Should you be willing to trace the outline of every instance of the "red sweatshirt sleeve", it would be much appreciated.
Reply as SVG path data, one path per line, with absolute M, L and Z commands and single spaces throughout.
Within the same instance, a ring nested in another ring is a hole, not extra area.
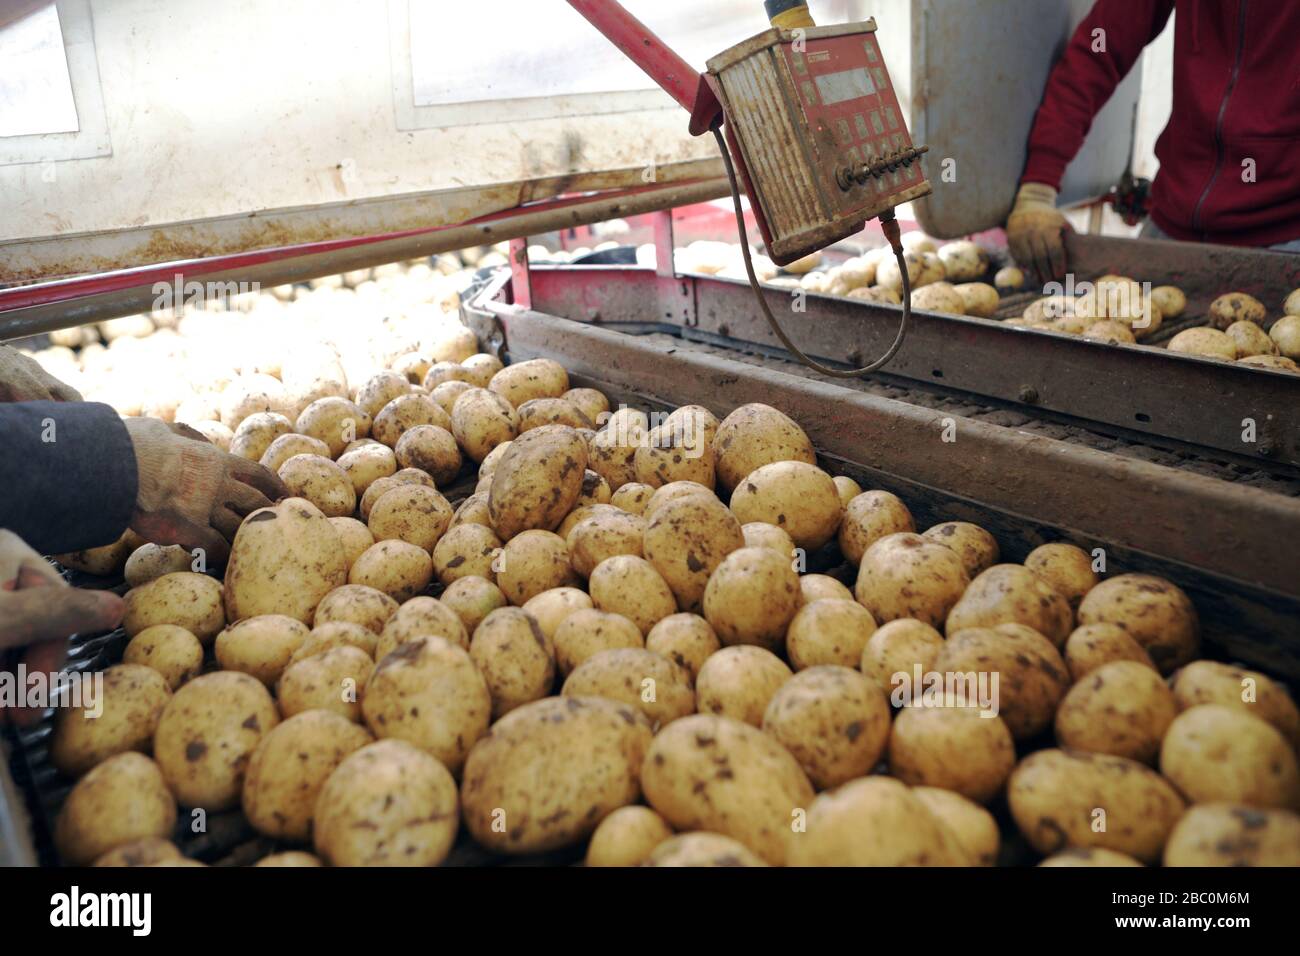
M 1058 189 L 1066 168 L 1080 150 L 1095 117 L 1136 62 L 1145 47 L 1162 32 L 1175 5 L 1175 0 L 1098 0 L 1073 34 L 1062 56 L 1052 70 L 1028 141 L 1028 158 L 1022 182 L 1042 183 Z

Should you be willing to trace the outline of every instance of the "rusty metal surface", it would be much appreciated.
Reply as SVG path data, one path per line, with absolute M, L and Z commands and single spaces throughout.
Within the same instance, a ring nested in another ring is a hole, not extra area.
M 1015 557 L 1045 540 L 1063 538 L 1102 547 L 1121 567 L 1160 573 L 1186 583 L 1218 644 L 1287 676 L 1300 672 L 1300 501 L 864 393 L 852 389 L 708 354 L 683 343 L 664 343 L 492 302 L 490 288 L 466 309 L 479 334 L 495 332 L 512 360 L 546 356 L 563 362 L 577 378 L 619 389 L 660 405 L 703 404 L 721 416 L 745 402 L 760 401 L 780 407 L 803 425 L 822 454 L 873 484 L 926 504 L 928 517 L 967 516 L 991 527 Z
M 1092 424 L 1117 435 L 1146 435 L 1156 440 L 1182 442 L 1267 468 L 1300 468 L 1300 376 L 1177 354 L 1149 345 L 1119 346 L 987 320 L 918 312 L 907 341 L 884 375 L 958 391 Z M 1300 282 L 1300 257 L 1234 248 L 1077 236 L 1071 238 L 1072 265 L 1081 279 L 1116 271 L 1151 283 L 1180 285 L 1190 300 L 1186 317 L 1155 336 L 1157 346 L 1184 325 L 1202 324 L 1210 301 L 1227 290 L 1249 291 L 1268 303 L 1278 303 Z M 802 349 L 817 358 L 850 366 L 884 350 L 895 336 L 900 308 L 804 292 L 805 313 L 791 312 L 791 292 L 768 287 L 764 294 L 775 312 L 792 316 L 787 329 Z M 644 269 L 588 275 L 578 268 L 537 269 L 533 277 L 537 307 L 541 312 L 603 323 L 672 324 L 649 289 L 651 277 Z M 781 346 L 758 311 L 747 282 L 707 276 L 682 276 L 694 291 L 694 333 L 775 350 Z M 1010 307 L 1018 313 L 1035 296 L 1027 295 Z

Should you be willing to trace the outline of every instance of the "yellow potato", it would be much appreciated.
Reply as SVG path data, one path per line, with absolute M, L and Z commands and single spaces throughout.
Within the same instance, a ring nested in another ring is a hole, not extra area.
M 651 496 L 655 489 L 650 485 L 637 482 L 630 482 L 613 491 L 609 503 L 614 506 L 635 515 L 642 515 Z
M 1195 608 L 1184 592 L 1172 583 L 1154 576 L 1138 574 L 1126 574 L 1105 580 L 1089 591 L 1080 604 L 1077 617 L 1080 625 L 1111 623 L 1127 631 L 1148 653 L 1162 674 L 1169 674 L 1195 657 L 1200 647 L 1199 622 Z
M 624 616 L 637 625 L 643 635 L 647 635 L 658 622 L 676 612 L 676 602 L 671 590 L 662 577 L 648 561 L 636 555 L 614 555 L 603 560 L 590 572 L 589 591 L 595 608 Z
M 600 504 L 610 504 L 612 497 L 612 491 L 604 478 L 588 468 L 584 473 L 581 492 L 574 508 L 585 505 Z
M 350 646 L 360 650 L 373 661 L 379 635 L 374 631 L 360 624 L 343 621 L 319 622 L 295 652 L 289 663 L 293 664 L 309 657 L 322 654 L 336 647 Z
M 961 300 L 962 311 L 965 315 L 986 318 L 994 316 L 998 309 L 1000 302 L 998 291 L 995 287 L 983 282 L 963 282 L 955 285 L 954 290 Z
M 216 659 L 222 670 L 242 672 L 254 677 L 268 687 L 273 687 L 296 652 L 310 635 L 307 626 L 295 618 L 279 614 L 268 614 L 248 617 L 229 626 L 217 636 L 214 647 Z
M 898 713 L 888 742 L 888 761 L 891 774 L 910 786 L 937 787 L 957 793 L 977 803 L 986 804 L 1000 795 L 1016 763 L 1016 754 L 1012 735 L 1003 718 L 973 706 L 960 706 L 956 698 L 946 697 L 936 706 L 907 706 Z
M 835 578 L 824 574 L 804 574 L 799 578 L 802 601 L 805 605 L 817 600 L 830 599 L 854 600 L 851 590 Z
M 797 811 L 806 811 L 813 802 L 814 790 L 795 758 L 773 738 L 752 726 L 723 717 L 698 714 L 672 722 L 650 741 L 640 779 L 648 804 L 677 830 L 703 829 L 736 839 L 769 863 L 781 866 L 798 841 L 791 827 Z M 719 766 L 728 768 L 731 773 L 718 773 Z
M 582 578 L 590 578 L 599 564 L 612 557 L 623 556 L 641 557 L 646 522 L 641 517 L 616 510 L 608 513 L 594 513 L 577 523 L 570 531 L 566 538 L 573 568 Z
M 1226 329 L 1235 322 L 1246 321 L 1261 323 L 1266 317 L 1266 309 L 1260 301 L 1252 296 L 1239 292 L 1230 292 L 1215 299 L 1209 307 L 1208 315 L 1214 328 L 1221 330 Z
M 149 627 L 160 624 L 170 624 L 185 628 L 205 644 L 209 644 L 226 623 L 226 613 L 222 603 L 222 587 L 219 581 L 205 575 L 187 571 L 166 574 L 128 592 L 125 599 L 125 612 L 121 624 L 129 636 L 134 636 Z M 232 552 L 231 563 L 236 561 Z
M 901 618 L 890 622 L 875 630 L 870 636 L 863 647 L 859 663 L 859 667 L 863 674 L 874 679 L 883 690 L 890 691 L 896 686 L 895 675 L 902 673 L 911 679 L 918 665 L 922 674 L 932 670 L 934 662 L 943 646 L 943 636 L 931 626 L 915 619 Z
M 1281 356 L 1294 362 L 1300 359 L 1300 316 L 1295 313 L 1290 313 L 1277 320 L 1269 329 L 1270 338 L 1274 341 Z
M 984 276 L 989 268 L 989 256 L 986 250 L 974 242 L 967 240 L 946 243 L 938 248 L 937 253 L 944 266 L 946 278 L 958 282 L 971 282 Z
M 512 605 L 521 606 L 531 598 L 553 588 L 570 586 L 577 583 L 568 548 L 558 535 L 546 530 L 528 530 L 507 541 L 498 558 L 496 582 Z
M 451 413 L 452 432 L 457 442 L 467 455 L 476 462 L 482 462 L 497 445 L 516 438 L 518 426 L 517 414 L 509 402 L 493 392 L 480 388 L 471 388 L 460 395 L 456 400 Z
M 464 499 L 456 509 L 451 523 L 452 527 L 462 524 L 471 523 L 478 524 L 492 530 L 490 518 L 487 506 L 487 493 L 475 493 Z
M 912 792 L 940 822 L 950 830 L 968 857 L 978 866 L 992 866 L 996 864 L 1000 842 L 1000 835 L 997 822 L 991 813 L 976 803 L 950 790 L 928 787 L 914 787 Z
M 1163 864 L 1167 867 L 1183 867 L 1300 866 L 1300 816 L 1284 810 L 1259 808 L 1238 804 L 1215 803 L 1194 805 L 1181 818 L 1170 835 L 1164 851 Z
M 368 520 L 368 528 L 377 543 L 394 540 L 408 542 L 431 554 L 449 527 L 453 514 L 451 506 L 439 491 L 418 485 L 402 485 L 387 491 L 372 505 Z
M 357 558 L 348 573 L 347 583 L 373 587 L 401 603 L 422 592 L 433 577 L 433 565 L 429 553 L 419 546 L 401 540 L 384 540 L 376 543 Z
M 497 586 L 485 577 L 470 575 L 457 579 L 447 586 L 442 595 L 440 600 L 459 616 L 467 632 L 472 636 L 481 622 L 494 610 L 505 607 L 508 603 L 504 595 Z
M 513 441 L 492 475 L 488 504 L 490 519 L 499 536 L 506 541 L 527 530 L 553 531 L 573 508 L 582 492 L 584 472 L 587 466 L 587 452 L 585 444 L 573 428 L 563 425 L 546 425 L 526 432 Z
M 841 550 L 846 558 L 855 565 L 859 565 L 867 549 L 878 540 L 890 534 L 915 531 L 915 526 L 911 514 L 899 498 L 887 491 L 871 490 L 854 497 L 845 508 L 838 535 Z
M 160 716 L 172 696 L 166 680 L 155 669 L 137 664 L 125 663 L 107 668 L 102 674 L 102 687 L 87 686 L 79 692 L 74 689 L 55 711 L 55 723 L 49 749 L 51 763 L 66 776 L 79 776 L 116 754 L 130 751 L 149 752 Z
M 578 610 L 591 609 L 595 606 L 592 598 L 586 593 L 576 587 L 559 587 L 547 590 L 531 598 L 523 604 L 523 610 L 537 621 L 548 641 L 553 641 L 556 630 L 566 617 Z
M 1115 661 L 1133 661 L 1155 669 L 1155 665 L 1145 650 L 1124 630 L 1115 624 L 1099 624 L 1083 625 L 1072 632 L 1065 645 L 1064 656 L 1073 681 L 1078 682 L 1087 674 L 1108 663 Z
M 486 683 L 491 699 L 493 721 L 516 708 L 549 695 L 554 684 L 555 668 L 554 649 L 551 641 L 545 637 L 536 621 L 521 608 L 503 607 L 489 613 L 475 631 L 469 649 L 471 658 Z
M 426 596 L 418 596 L 403 603 L 385 625 L 375 648 L 374 656 L 376 661 L 380 661 L 403 643 L 424 636 L 440 636 L 467 651 L 470 646 L 470 639 L 467 630 L 453 609 L 438 599 Z
M 74 786 L 63 802 L 55 824 L 54 840 L 63 864 L 71 866 L 83 866 L 115 849 L 149 838 L 168 838 L 174 830 L 177 814 L 176 804 L 156 764 L 139 753 L 121 753 L 106 760 L 88 773 Z
M 1294 748 L 1300 749 L 1300 713 L 1285 686 L 1259 672 L 1216 662 L 1202 660 L 1195 661 L 1178 671 L 1173 677 L 1173 694 L 1181 711 L 1197 705 L 1210 703 L 1239 708 L 1267 722 L 1285 736 Z
M 600 697 L 626 704 L 643 713 L 654 732 L 673 721 L 695 713 L 695 698 L 692 679 L 686 670 L 668 659 L 642 648 L 619 648 L 597 652 L 573 669 L 566 679 L 561 692 L 566 697 Z
M 491 391 L 502 396 L 516 409 L 530 399 L 543 398 L 558 398 L 569 389 L 569 381 L 567 373 L 559 363 L 548 359 L 535 359 L 508 365 L 493 376 L 488 386 Z
M 355 562 L 375 541 L 369 530 L 362 522 L 350 517 L 335 517 L 327 519 L 338 535 L 343 548 L 345 569 L 350 569 Z
M 923 532 L 923 536 L 949 547 L 958 554 L 968 577 L 973 579 L 998 562 L 1000 551 L 995 538 L 983 528 L 967 522 L 949 521 L 934 526 Z
M 460 770 L 472 746 L 488 729 L 493 703 L 486 683 L 466 651 L 441 637 L 416 637 L 402 644 L 379 662 L 366 686 L 361 708 L 366 724 L 377 738 L 395 738 L 407 741 L 432 755 L 454 773 Z
M 278 474 L 291 496 L 309 501 L 327 517 L 348 517 L 355 512 L 357 505 L 356 493 L 351 478 L 338 464 L 323 456 L 306 454 L 299 454 L 290 458 L 281 465 Z
M 337 463 L 352 482 L 356 497 L 359 501 L 371 485 L 380 478 L 391 478 L 397 471 L 397 459 L 393 451 L 386 446 L 376 443 L 372 443 L 347 452 L 339 457 Z
M 793 675 L 789 667 L 771 652 L 760 647 L 742 645 L 722 649 L 708 657 L 700 668 L 696 680 L 697 710 L 726 717 L 757 727 L 761 726 L 764 713 L 773 696 Z
M 281 713 L 285 718 L 310 710 L 326 710 L 355 723 L 361 722 L 360 699 L 375 666 L 371 658 L 362 648 L 342 644 L 290 663 L 281 676 L 276 688 Z
M 535 428 L 550 424 L 560 424 L 575 428 L 591 428 L 593 421 L 573 404 L 562 398 L 545 397 L 528 400 L 518 406 L 519 430 L 521 434 Z
M 708 657 L 720 649 L 721 644 L 712 628 L 704 618 L 691 613 L 677 613 L 664 618 L 655 624 L 646 636 L 646 649 L 673 661 L 688 671 L 693 681 L 697 679 L 701 668 Z
M 598 390 L 589 388 L 572 388 L 565 392 L 561 397 L 576 406 L 592 423 L 596 423 L 602 414 L 609 413 L 610 405 L 608 398 Z
M 275 438 L 260 459 L 260 464 L 278 474 L 281 467 L 291 458 L 301 455 L 311 455 L 329 458 L 329 446 L 320 440 L 297 434 L 286 434 Z
M 741 523 L 764 522 L 775 525 L 786 531 L 798 547 L 811 551 L 819 549 L 835 536 L 843 511 L 838 492 L 831 477 L 816 466 L 796 461 L 782 461 L 762 466 L 748 475 L 735 488 L 729 505 Z
M 1275 356 L 1279 354 L 1278 346 L 1268 334 L 1256 323 L 1248 321 L 1240 321 L 1232 324 L 1224 332 L 1236 347 L 1237 359 L 1263 355 Z
M 432 425 L 415 425 L 405 431 L 397 441 L 394 451 L 397 462 L 401 467 L 417 469 L 430 475 L 438 487 L 446 487 L 454 482 L 462 467 L 462 457 L 455 439 L 448 428 Z
M 315 400 L 304 408 L 291 429 L 285 429 L 320 440 L 328 446 L 330 458 L 338 458 L 349 443 L 369 436 L 372 426 L 372 417 L 357 405 L 343 397 L 331 396 Z
M 1178 712 L 1174 696 L 1157 672 L 1144 664 L 1132 661 L 1114 661 L 1096 668 L 1066 694 L 1057 711 L 1055 721 L 1056 739 L 1062 746 L 1082 751 L 1111 754 L 1153 764 L 1160 749 L 1161 739 Z
M 481 385 L 478 380 L 483 376 L 475 374 L 474 370 L 461 363 L 449 361 L 440 361 L 432 364 L 427 368 L 422 376 L 419 384 L 427 391 L 431 391 L 440 385 L 447 382 L 461 382 L 473 385 Z M 480 387 L 486 387 L 485 381 Z
M 647 509 L 648 519 L 643 540 L 643 553 L 672 589 L 681 610 L 693 611 L 700 607 L 710 577 L 727 555 L 744 546 L 741 524 L 732 512 L 713 496 L 691 493 L 671 500 L 655 508 L 653 500 Z
M 372 419 L 392 400 L 409 393 L 410 383 L 403 375 L 390 371 L 382 371 L 370 378 L 359 388 L 354 396 L 355 403 Z
M 496 569 L 498 556 L 501 552 L 501 541 L 489 528 L 479 524 L 468 523 L 453 526 L 439 539 L 432 552 L 434 570 L 440 582 L 449 585 L 459 579 L 470 576 L 480 577 L 492 582 L 496 582 Z
M 787 629 L 799 610 L 802 596 L 797 575 L 786 558 L 769 548 L 744 547 L 728 554 L 710 576 L 703 597 L 703 614 L 724 645 L 751 644 L 772 649 L 780 648 Z
M 371 430 L 372 438 L 389 447 L 395 449 L 403 436 L 412 429 L 424 425 L 437 427 L 449 432 L 453 430 L 454 418 L 446 413 L 441 406 L 422 393 L 407 393 L 392 400 L 375 415 Z
M 1035 548 L 1025 559 L 1024 566 L 1041 577 L 1076 610 L 1084 595 L 1100 581 L 1092 566 L 1092 557 L 1080 548 L 1067 543 L 1048 543 Z
M 655 811 L 643 806 L 625 806 L 614 811 L 604 818 L 593 834 L 589 843 L 585 863 L 589 867 L 628 867 L 642 865 L 659 845 L 673 836 L 673 831 Z
M 327 623 L 340 622 L 359 625 L 377 634 L 381 633 L 386 623 L 398 609 L 398 603 L 386 594 L 368 586 L 348 584 L 338 587 L 325 596 L 315 610 L 313 624 L 317 627 Z
M 809 437 L 798 424 L 778 410 L 767 405 L 754 403 L 739 407 L 720 423 L 712 443 L 715 454 L 716 477 L 719 484 L 729 490 L 736 487 L 742 480 L 761 466 L 781 461 L 796 461 L 815 465 L 815 455 Z
M 1182 290 L 1175 286 L 1167 285 L 1154 288 L 1151 293 L 1152 302 L 1160 311 L 1164 318 L 1171 320 L 1179 318 L 1186 309 L 1186 297 Z
M 800 671 L 779 687 L 766 706 L 761 725 L 764 732 L 771 734 L 795 757 L 816 789 L 824 790 L 868 774 L 882 756 L 890 733 L 890 710 L 884 694 L 875 682 L 854 670 L 842 666 L 820 665 Z
M 641 865 L 652 867 L 763 867 L 769 864 L 749 850 L 742 842 L 718 834 L 700 831 L 671 836 L 654 847 Z
M 786 637 L 786 649 L 792 667 L 797 671 L 820 665 L 838 665 L 857 669 L 868 640 L 876 628 L 874 619 L 866 609 L 852 600 L 826 599 L 804 604 L 790 623 Z
M 1215 704 L 1200 704 L 1183 711 L 1169 726 L 1160 748 L 1160 771 L 1193 803 L 1226 802 L 1294 810 L 1300 808 L 1300 773 L 1295 752 L 1282 734 L 1265 721 L 1238 707 Z
M 636 624 L 621 615 L 594 609 L 579 609 L 565 616 L 555 630 L 553 640 L 557 668 L 561 676 L 566 677 L 579 665 L 600 651 L 623 648 L 643 648 L 645 643 Z
M 1226 333 L 1217 329 L 1198 327 L 1181 331 L 1168 342 L 1167 347 L 1169 351 L 1225 361 L 1233 361 L 1239 357 L 1236 344 Z
M 976 577 L 947 615 L 945 630 L 950 635 L 968 628 L 985 628 L 1007 623 L 1024 625 L 1045 636 L 1058 648 L 1062 647 L 1074 624 L 1072 611 L 1065 597 L 1058 593 L 1048 580 L 1025 567 L 1008 563 L 993 566 Z
M 186 629 L 175 625 L 155 625 L 141 631 L 130 640 L 123 654 L 123 663 L 140 665 L 152 668 L 162 676 L 169 689 L 174 691 L 179 686 L 200 673 L 203 660 L 203 647 L 196 637 Z
M 969 582 L 960 557 L 950 548 L 916 534 L 907 532 L 887 535 L 875 541 L 863 555 L 854 591 L 856 599 L 870 612 L 878 624 L 901 618 L 915 618 L 937 627 L 962 595 Z
M 997 693 L 999 713 L 1016 739 L 1025 741 L 1050 726 L 1057 707 L 1070 686 L 1068 671 L 1057 649 L 1040 633 L 1021 624 L 1001 624 L 991 628 L 977 627 L 951 632 L 934 664 L 934 670 L 942 674 L 975 674 L 998 675 L 999 686 Z

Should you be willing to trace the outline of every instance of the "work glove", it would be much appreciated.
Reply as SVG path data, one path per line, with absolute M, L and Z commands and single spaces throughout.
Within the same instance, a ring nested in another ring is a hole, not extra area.
M 1056 209 L 1057 191 L 1049 186 L 1037 183 L 1024 183 L 1020 187 L 1011 213 L 1006 224 L 1009 248 L 1017 263 L 1023 268 L 1036 274 L 1042 284 L 1064 278 L 1067 265 L 1063 234 L 1072 228 L 1062 213 Z
M 112 592 L 71 588 L 51 565 L 11 531 L 0 529 L 0 663 L 0 670 L 16 671 L 19 663 L 24 664 L 28 673 L 56 674 L 66 658 L 66 639 L 75 633 L 107 631 L 117 626 L 124 613 L 124 601 Z M 20 726 L 29 725 L 41 716 L 38 708 L 6 708 L 0 712 L 0 718 L 8 718 Z
M 280 479 L 262 465 L 222 451 L 189 426 L 145 418 L 124 419 L 137 459 L 138 491 L 130 528 L 153 543 L 202 549 L 209 564 L 224 564 L 229 555 L 229 545 L 244 517 L 256 509 L 266 507 L 289 494 Z
M 0 402 L 50 401 L 83 401 L 82 396 L 78 391 L 49 374 L 41 365 L 29 356 L 6 346 L 0 345 Z

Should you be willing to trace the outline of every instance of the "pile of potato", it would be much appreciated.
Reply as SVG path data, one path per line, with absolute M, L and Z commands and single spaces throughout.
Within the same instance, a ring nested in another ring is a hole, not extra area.
M 1196 608 L 1174 583 L 1138 573 L 1099 578 L 1091 555 L 1068 543 L 1042 545 L 1021 564 L 1004 562 L 989 531 L 957 520 L 919 531 L 903 500 L 822 470 L 805 430 L 775 407 L 750 403 L 720 419 L 700 405 L 653 417 L 572 383 L 560 364 L 543 358 L 501 367 L 463 328 L 443 325 L 421 351 L 394 356 L 389 367 L 354 380 L 342 356 L 302 369 L 244 373 L 211 396 L 217 416 L 194 423 L 235 451 L 277 470 L 294 495 L 244 520 L 222 579 L 195 572 L 177 549 L 118 546 L 128 580 L 125 661 L 106 672 L 102 717 L 60 710 L 50 746 L 53 763 L 76 782 L 57 820 L 56 844 L 67 863 L 190 865 L 171 841 L 195 816 L 241 807 L 250 825 L 282 849 L 258 865 L 438 865 L 464 830 L 487 849 L 512 856 L 585 845 L 588 865 L 990 865 L 999 858 L 1002 808 L 1047 865 L 1300 864 L 1300 715 L 1284 686 L 1259 673 L 1202 659 Z M 997 674 L 997 715 L 941 689 L 891 701 L 896 674 Z M 848 580 L 805 570 L 823 548 L 843 553 Z M 479 475 L 476 491 L 454 506 L 445 493 L 468 467 Z

